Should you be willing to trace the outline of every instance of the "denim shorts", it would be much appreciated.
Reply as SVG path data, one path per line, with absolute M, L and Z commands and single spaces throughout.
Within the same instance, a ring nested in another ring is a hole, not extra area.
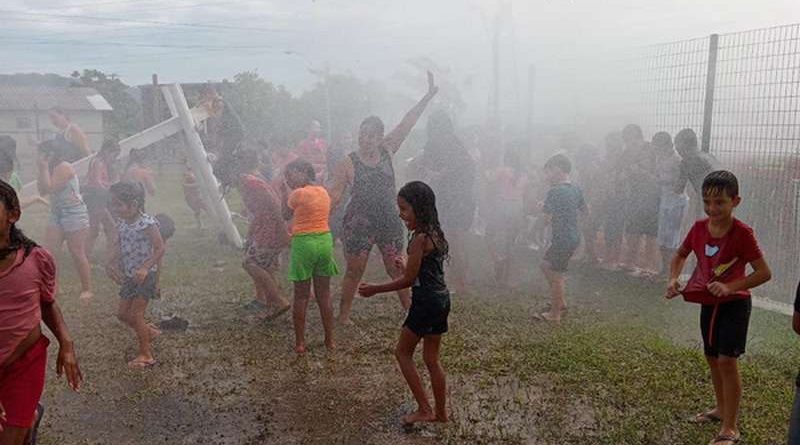
M 89 227 L 89 218 L 87 208 L 83 203 L 79 205 L 62 208 L 51 208 L 49 219 L 49 225 L 57 227 L 67 233 L 76 232 Z
M 132 277 L 125 277 L 119 293 L 121 299 L 143 298 L 147 300 L 158 299 L 157 280 L 157 272 L 151 270 L 146 277 L 143 283 L 137 284 Z

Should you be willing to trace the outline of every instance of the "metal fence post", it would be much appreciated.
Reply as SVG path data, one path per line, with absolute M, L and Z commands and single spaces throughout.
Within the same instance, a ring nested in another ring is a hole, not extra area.
M 711 34 L 709 41 L 709 45 L 707 71 L 705 94 L 704 115 L 702 133 L 702 141 L 701 148 L 703 152 L 708 153 L 710 150 L 711 134 L 715 87 L 719 34 Z

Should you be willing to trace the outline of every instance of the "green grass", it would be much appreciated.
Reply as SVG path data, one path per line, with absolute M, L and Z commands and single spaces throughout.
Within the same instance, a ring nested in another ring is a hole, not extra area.
M 545 303 L 543 280 L 533 271 L 523 293 L 499 293 L 487 286 L 475 285 L 469 295 L 454 295 L 450 332 L 444 338 L 443 361 L 448 372 L 452 423 L 445 427 L 423 427 L 406 434 L 396 423 L 397 414 L 414 406 L 394 364 L 393 349 L 403 315 L 393 295 L 355 302 L 357 328 L 339 330 L 341 351 L 330 357 L 321 351 L 321 334 L 315 306 L 309 310 L 310 355 L 299 361 L 291 351 L 292 333 L 289 318 L 267 325 L 253 322 L 240 308 L 252 297 L 250 281 L 239 266 L 239 252 L 219 245 L 213 230 L 195 230 L 174 171 L 161 177 L 158 197 L 147 202 L 150 213 L 167 212 L 175 219 L 179 230 L 168 247 L 162 286 L 164 297 L 151 308 L 154 315 L 176 312 L 192 322 L 188 333 L 162 336 L 155 348 L 161 365 L 151 373 L 131 372 L 124 365 L 134 351 L 132 337 L 115 321 L 116 289 L 98 272 L 94 274 L 98 296 L 89 307 L 77 302 L 77 282 L 68 260 L 61 255 L 61 300 L 88 381 L 81 395 L 72 394 L 50 373 L 45 398 L 48 408 L 43 430 L 42 444 L 179 442 L 184 443 L 369 443 L 382 444 L 475 443 L 596 444 L 707 443 L 715 433 L 714 426 L 693 426 L 685 420 L 711 405 L 712 391 L 700 345 L 696 306 L 677 301 L 663 301 L 661 288 L 619 276 L 597 273 L 578 267 L 570 275 L 568 290 L 571 307 L 567 320 L 559 326 L 531 322 L 530 309 Z M 787 317 L 754 309 L 747 352 L 741 361 L 745 392 L 742 407 L 743 444 L 784 444 L 800 353 Z M 41 240 L 44 211 L 26 210 L 22 227 Z M 472 277 L 480 282 L 491 265 L 479 255 L 482 246 L 474 246 Z M 381 277 L 374 264 L 369 273 L 371 278 Z M 240 206 L 234 195 L 232 209 Z M 224 261 L 221 271 L 213 264 Z

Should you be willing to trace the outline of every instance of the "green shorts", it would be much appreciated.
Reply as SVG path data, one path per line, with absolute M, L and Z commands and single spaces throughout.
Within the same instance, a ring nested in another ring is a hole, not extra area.
M 329 277 L 338 275 L 339 271 L 334 258 L 334 245 L 333 238 L 330 232 L 325 233 L 294 235 L 291 241 L 291 249 L 289 269 L 289 280 L 293 282 L 305 281 L 317 276 Z

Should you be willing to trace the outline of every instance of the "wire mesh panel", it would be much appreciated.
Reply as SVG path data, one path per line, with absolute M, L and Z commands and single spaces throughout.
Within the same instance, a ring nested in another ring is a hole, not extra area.
M 646 47 L 642 49 L 638 66 L 638 72 L 634 74 L 641 99 L 640 105 L 641 109 L 638 120 L 646 134 L 651 135 L 659 131 L 666 131 L 673 134 L 684 128 L 694 128 L 701 135 L 703 119 L 708 56 L 709 38 L 702 38 Z
M 800 54 L 800 24 L 721 35 L 719 41 L 710 151 L 720 160 L 723 167 L 733 171 L 739 179 L 743 202 L 736 216 L 754 227 L 758 238 L 776 277 L 765 289 L 770 297 L 786 301 L 793 294 L 798 274 L 798 226 L 797 189 L 793 181 L 800 178 L 798 159 L 800 148 Z

